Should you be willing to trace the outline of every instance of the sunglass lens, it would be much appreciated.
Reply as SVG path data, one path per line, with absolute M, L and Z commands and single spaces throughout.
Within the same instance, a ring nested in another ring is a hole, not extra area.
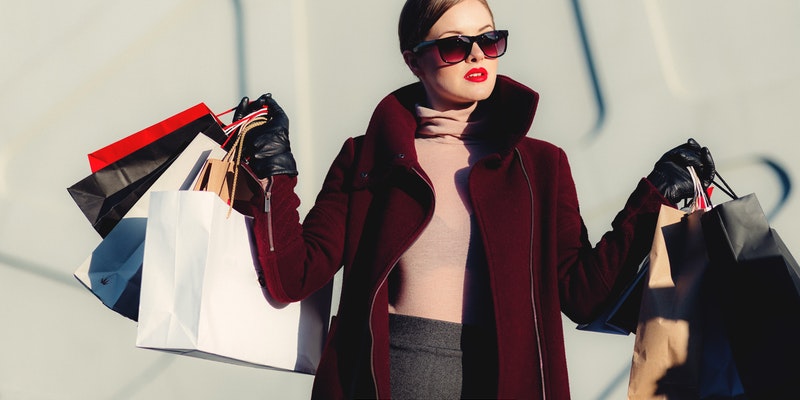
M 506 37 L 495 31 L 496 32 L 490 32 L 480 36 L 477 40 L 480 47 L 486 57 L 495 58 L 502 56 L 506 50 Z
M 471 48 L 471 44 L 468 39 L 460 37 L 454 37 L 437 42 L 438 49 L 443 60 L 448 63 L 457 63 L 463 61 Z

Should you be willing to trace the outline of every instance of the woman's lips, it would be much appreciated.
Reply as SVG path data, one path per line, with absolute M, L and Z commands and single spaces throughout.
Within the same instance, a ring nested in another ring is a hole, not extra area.
M 482 82 L 487 80 L 488 76 L 487 71 L 483 68 L 473 68 L 463 77 L 470 82 Z

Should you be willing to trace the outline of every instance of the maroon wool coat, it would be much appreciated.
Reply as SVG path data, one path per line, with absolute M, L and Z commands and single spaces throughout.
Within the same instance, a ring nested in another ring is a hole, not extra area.
M 569 386 L 561 319 L 562 311 L 575 322 L 587 322 L 597 314 L 605 301 L 621 286 L 617 283 L 630 278 L 651 245 L 657 212 L 666 201 L 650 183 L 643 179 L 598 244 L 592 248 L 580 215 L 576 191 L 565 152 L 549 143 L 527 137 L 538 101 L 538 93 L 506 77 L 500 76 L 491 97 L 479 106 L 490 108 L 493 132 L 501 150 L 475 163 L 469 177 L 469 193 L 487 258 L 496 324 L 498 357 L 498 398 L 543 399 L 569 399 Z M 387 277 L 400 256 L 420 234 L 432 216 L 435 199 L 429 180 L 417 161 L 414 139 L 417 123 L 413 106 L 424 99 L 423 87 L 418 82 L 393 92 L 381 101 L 374 112 L 365 135 L 347 140 L 333 163 L 315 203 L 301 225 L 297 209 L 300 201 L 294 192 L 295 178 L 275 176 L 268 213 L 263 212 L 264 204 L 256 204 L 254 230 L 267 289 L 279 301 L 299 301 L 326 284 L 340 268 L 344 267 L 342 296 L 314 382 L 312 398 L 390 398 Z

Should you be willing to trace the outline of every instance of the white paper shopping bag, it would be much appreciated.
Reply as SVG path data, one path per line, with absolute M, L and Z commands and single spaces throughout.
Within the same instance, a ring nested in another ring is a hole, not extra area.
M 276 303 L 259 284 L 258 275 L 259 266 L 254 251 L 249 218 L 235 211 L 228 216 L 229 207 L 215 193 L 198 191 L 169 191 L 152 193 L 145 242 L 137 346 L 221 361 L 309 373 L 314 373 L 320 358 L 330 311 L 330 290 L 323 290 L 313 297 L 297 303 L 285 304 Z
M 162 190 L 186 190 L 192 187 L 193 182 L 209 157 L 219 157 L 225 153 L 218 143 L 205 135 L 197 135 L 193 140 L 141 198 L 133 206 L 83 263 L 74 271 L 74 276 L 108 307 L 126 317 L 137 321 L 141 267 L 143 256 L 146 219 L 149 206 L 150 192 Z

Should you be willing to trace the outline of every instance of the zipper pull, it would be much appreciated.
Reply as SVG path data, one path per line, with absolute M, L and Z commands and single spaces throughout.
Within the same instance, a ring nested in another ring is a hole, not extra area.
M 267 219 L 267 226 L 269 247 L 269 251 L 273 252 L 275 251 L 273 233 L 272 220 L 271 205 L 271 201 L 273 180 L 270 176 L 267 183 L 262 188 L 264 192 L 264 211 L 266 215 Z
M 271 210 L 271 192 L 273 181 L 271 177 L 268 176 L 266 184 L 261 184 L 264 195 L 264 212 L 268 214 Z

